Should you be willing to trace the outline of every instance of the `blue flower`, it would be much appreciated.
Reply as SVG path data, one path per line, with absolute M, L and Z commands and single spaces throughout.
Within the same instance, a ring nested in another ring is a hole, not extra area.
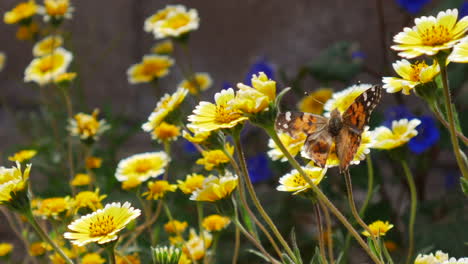
M 253 74 L 257 74 L 260 72 L 264 72 L 267 76 L 268 78 L 273 80 L 274 78 L 274 71 L 272 65 L 268 63 L 268 61 L 263 57 L 259 59 L 250 67 L 250 68 L 245 78 L 244 83 L 245 84 L 251 86 L 251 79 Z
M 465 2 L 461 5 L 459 14 L 459 18 L 464 18 L 462 17 L 468 16 L 468 1 L 463 1 Z
M 197 153 L 198 151 L 194 144 L 188 141 L 185 141 L 183 144 L 183 148 L 187 153 L 192 154 Z
M 385 118 L 383 125 L 389 128 L 393 127 L 392 126 L 392 122 L 395 120 L 406 119 L 411 119 L 415 117 L 406 107 L 402 106 L 393 106 L 395 107 L 391 107 L 387 108 L 384 114 Z
M 358 51 L 360 50 L 352 52 L 351 57 L 353 61 L 360 61 L 364 60 L 367 56 L 363 51 Z
M 222 89 L 225 90 L 226 90 L 233 87 L 233 86 L 230 82 L 226 81 L 223 81 L 222 84 Z
M 409 141 L 408 146 L 411 151 L 417 154 L 419 154 L 425 151 L 434 145 L 439 141 L 440 135 L 439 130 L 435 121 L 432 117 L 428 116 L 421 116 L 417 119 L 421 120 L 421 124 L 415 129 L 418 131 L 418 135 L 414 137 Z
M 247 159 L 247 164 L 248 170 L 252 183 L 256 183 L 267 180 L 272 177 L 272 172 L 270 168 L 269 167 L 269 160 L 265 154 L 261 153 Z
M 402 8 L 404 9 L 411 14 L 415 14 L 419 13 L 422 9 L 430 0 L 397 0 L 398 5 Z

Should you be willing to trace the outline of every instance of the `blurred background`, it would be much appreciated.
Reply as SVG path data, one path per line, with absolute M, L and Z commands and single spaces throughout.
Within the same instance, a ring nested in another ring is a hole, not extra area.
M 114 129 L 104 136 L 98 151 L 104 159 L 104 167 L 99 171 L 108 192 L 119 188 L 113 177 L 118 160 L 133 154 L 154 150 L 156 145 L 151 143 L 150 136 L 140 129 L 162 94 L 174 91 L 183 77 L 176 67 L 159 84 L 157 94 L 148 84 L 132 85 L 128 83 L 126 72 L 129 67 L 140 60 L 156 42 L 153 36 L 143 31 L 144 20 L 168 4 L 181 4 L 198 10 L 201 20 L 199 29 L 191 35 L 189 44 L 195 72 L 209 72 L 214 82 L 213 87 L 202 95 L 202 99 L 212 101 L 213 94 L 221 89 L 249 79 L 250 75 L 262 70 L 278 82 L 278 89 L 292 85 L 295 90 L 286 96 L 283 106 L 293 110 L 301 97 L 320 88 L 332 88 L 335 92 L 357 82 L 380 84 L 383 76 L 396 76 L 390 64 L 397 59 L 395 51 L 390 50 L 392 37 L 406 26 L 412 26 L 414 17 L 425 15 L 436 15 L 439 10 L 458 7 L 461 18 L 468 14 L 468 2 L 461 0 L 339 0 L 315 1 L 299 0 L 288 2 L 278 0 L 210 1 L 83 0 L 71 1 L 75 9 L 72 19 L 65 22 L 66 37 L 65 48 L 73 52 L 74 57 L 71 70 L 78 73 L 78 78 L 73 87 L 74 111 L 91 112 L 95 107 L 102 110 L 101 116 L 107 119 Z M 437 125 L 426 106 L 415 95 L 405 96 L 386 94 L 372 119 L 373 126 L 398 117 L 412 116 L 428 118 L 427 128 L 419 133 L 433 139 L 421 151 L 411 152 L 410 161 L 416 179 L 420 202 L 416 228 L 416 250 L 439 248 L 453 255 L 467 254 L 468 248 L 463 243 L 467 236 L 468 209 L 458 184 L 459 173 L 450 146 L 446 129 Z M 0 50 L 7 54 L 6 66 L 0 74 L 0 160 L 7 165 L 7 157 L 18 150 L 27 147 L 46 148 L 47 142 L 41 141 L 40 135 L 48 136 L 48 130 L 40 127 L 39 93 L 35 84 L 23 82 L 24 70 L 33 58 L 31 52 L 34 42 L 15 39 L 17 27 L 0 23 Z M 298 198 L 275 191 L 277 179 L 289 170 L 286 164 L 271 161 L 264 155 L 268 148 L 266 135 L 256 128 L 247 127 L 243 137 L 257 190 L 263 202 L 286 235 L 294 225 L 304 246 L 315 243 L 313 217 L 310 205 Z M 402 239 L 407 221 L 408 194 L 401 168 L 391 163 L 384 153 L 376 152 L 374 156 L 378 187 L 367 217 L 368 221 L 384 218 L 395 224 L 397 230 L 387 235 L 395 244 L 395 254 L 405 253 L 405 243 Z M 464 131 L 468 131 L 467 77 L 468 73 L 466 66 L 451 65 L 450 74 L 455 103 L 461 116 Z M 51 195 L 50 190 L 62 184 L 60 175 L 54 175 L 48 185 L 41 183 L 52 164 L 45 162 L 54 158 L 39 158 L 32 180 L 40 195 Z M 334 171 L 328 175 L 327 185 L 323 187 L 341 208 L 347 208 L 341 175 Z M 367 178 L 365 165 L 355 167 L 352 172 L 358 205 L 365 195 Z M 183 138 L 178 140 L 175 152 L 182 160 L 191 165 L 198 156 Z M 16 241 L 6 225 L 0 225 L 1 240 Z M 16 0 L 1 0 L 0 10 L 2 14 L 17 4 Z M 190 218 L 192 211 L 181 201 L 180 214 Z M 362 263 L 366 260 L 359 250 L 355 250 L 356 257 L 351 263 Z M 256 258 L 244 253 L 244 263 L 255 263 Z M 125 196 L 116 190 L 107 201 Z M 230 256 L 229 242 L 219 248 Z M 187 59 L 175 53 L 175 61 Z

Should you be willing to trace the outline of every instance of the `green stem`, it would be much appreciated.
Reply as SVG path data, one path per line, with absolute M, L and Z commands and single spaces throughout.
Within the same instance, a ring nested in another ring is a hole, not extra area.
M 320 253 L 322 262 L 324 263 L 328 263 L 327 259 L 326 258 L 324 240 L 324 235 L 323 230 L 321 217 L 320 210 L 318 202 L 314 202 L 314 209 L 316 217 L 317 224 L 318 230 L 318 238 Z
M 250 179 L 244 156 L 242 145 L 240 141 L 240 134 L 233 135 L 235 143 L 241 170 L 242 171 L 242 175 L 246 184 L 249 193 L 253 202 L 257 209 L 260 213 L 265 221 L 273 232 L 287 253 L 293 260 L 297 261 L 295 255 L 273 222 L 262 206 L 257 196 L 252 183 Z
M 203 209 L 203 205 L 201 202 L 197 202 L 196 204 L 197 210 L 198 222 L 199 232 L 201 239 L 203 242 L 203 248 L 206 249 L 205 244 L 204 232 L 203 225 L 203 214 L 204 216 Z M 206 256 L 203 261 L 203 263 L 206 263 L 207 260 Z
M 327 235 L 326 237 L 327 239 L 326 244 L 327 242 L 328 252 L 328 256 L 330 264 L 334 264 L 333 242 L 332 231 L 332 225 L 330 215 L 328 209 L 324 206 L 322 202 L 318 202 L 321 208 L 324 213 L 326 226 L 327 231 Z
M 31 210 L 28 210 L 24 215 L 42 240 L 48 243 L 64 260 L 67 264 L 73 264 L 73 262 L 52 240 L 43 230 L 34 217 Z
M 68 138 L 67 152 L 69 167 L 70 181 L 73 180 L 74 174 L 75 176 L 74 170 L 73 149 L 73 141 L 72 136 L 68 133 L 67 140 Z M 63 96 L 65 100 L 68 118 L 69 120 L 73 118 L 73 114 L 72 103 L 69 95 L 67 91 L 64 87 L 59 87 L 59 88 L 62 92 Z M 76 192 L 75 187 L 71 185 L 72 193 L 75 194 Z
M 446 64 L 446 55 L 441 56 L 436 56 L 437 61 L 439 65 L 442 78 L 443 88 L 445 103 L 446 110 L 449 123 L 449 131 L 454 153 L 459 167 L 461 171 L 464 178 L 468 180 L 468 170 L 464 161 L 461 154 L 460 155 L 461 150 L 459 146 L 458 139 L 456 133 L 454 117 L 452 106 L 451 97 L 449 88 L 447 71 Z
M 266 131 L 275 143 L 280 149 L 286 157 L 292 166 L 300 173 L 310 186 L 313 191 L 317 196 L 318 199 L 329 209 L 348 230 L 370 257 L 374 262 L 378 264 L 383 264 L 372 252 L 356 230 L 352 226 L 347 220 L 341 213 L 326 196 L 312 181 L 307 175 L 302 168 L 298 163 L 291 155 L 282 143 L 273 127 L 265 128 Z
M 388 251 L 387 248 L 386 248 L 383 240 L 381 240 L 382 242 L 381 248 L 383 248 L 383 251 L 384 255 L 388 262 L 388 264 L 394 264 L 393 259 L 392 260 L 391 256 Z
M 409 190 L 410 190 L 411 202 L 409 226 L 409 238 L 408 253 L 406 261 L 406 264 L 410 263 L 412 258 L 414 247 L 414 226 L 416 214 L 417 204 L 417 192 L 413 176 L 406 162 L 407 161 L 401 160 L 402 167 L 403 167 L 406 178 L 408 182 Z
M 238 260 L 240 245 L 240 230 L 238 226 L 236 224 L 235 229 L 235 246 L 232 260 L 232 264 L 237 264 Z
M 115 243 L 112 243 L 112 245 L 109 245 L 106 249 L 106 250 L 108 254 L 110 264 L 114 264 L 116 263 L 115 250 Z

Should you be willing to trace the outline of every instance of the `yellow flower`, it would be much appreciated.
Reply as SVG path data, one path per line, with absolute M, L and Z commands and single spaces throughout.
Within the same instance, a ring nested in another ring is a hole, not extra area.
M 27 19 L 28 19 L 34 15 L 35 15 L 38 10 L 38 7 L 33 0 L 27 2 L 23 2 L 14 7 L 13 9 L 9 11 L 4 14 L 4 22 L 7 24 L 15 24 Z
M 163 122 L 153 130 L 152 137 L 154 139 L 161 143 L 167 141 L 175 141 L 180 134 L 180 128 L 177 126 Z
M 445 50 L 450 49 L 464 37 L 465 33 L 468 29 L 468 17 L 463 18 L 457 22 L 458 14 L 458 9 L 449 10 L 438 12 L 437 18 L 432 16 L 427 17 L 425 16 L 415 19 L 415 26 L 411 28 L 407 27 L 401 32 L 394 36 L 393 41 L 398 44 L 392 46 L 392 49 L 399 51 L 398 55 L 402 57 L 413 58 L 425 54 L 431 56 L 435 55 L 441 50 Z
M 52 54 L 55 50 L 63 45 L 63 38 L 59 35 L 51 35 L 41 40 L 34 45 L 33 50 L 33 56 L 38 57 Z
M 201 236 L 197 235 L 194 229 L 190 229 L 190 235 L 189 239 L 184 245 L 182 249 L 184 253 L 192 259 L 197 260 L 199 260 L 204 257 L 207 249 L 211 246 L 212 240 L 212 235 L 208 232 L 204 231 L 203 234 L 203 240 Z
M 337 109 L 341 113 L 345 112 L 348 108 L 355 100 L 359 96 L 373 85 L 369 84 L 356 84 L 358 85 L 353 85 L 348 88 L 341 91 L 333 94 L 332 98 L 327 101 L 324 106 L 324 110 L 328 112 L 323 115 L 329 116 L 331 111 Z
M 32 256 L 39 256 L 44 255 L 47 249 L 45 243 L 43 242 L 35 242 L 31 244 L 29 250 L 29 254 Z
M 192 94 L 197 94 L 201 91 L 205 91 L 211 87 L 213 82 L 212 79 L 208 73 L 195 73 L 193 78 L 190 80 L 184 80 L 177 86 L 187 89 Z
M 378 220 L 369 225 L 369 228 L 373 235 L 376 236 L 383 236 L 394 226 L 387 221 L 385 222 Z M 362 233 L 363 235 L 368 237 L 371 236 L 369 232 L 367 231 L 363 231 Z
M 206 132 L 220 129 L 231 128 L 248 119 L 247 117 L 242 116 L 242 114 L 239 110 L 232 107 L 232 102 L 235 97 L 233 88 L 230 88 L 215 94 L 215 104 L 203 101 L 198 104 L 193 112 L 194 113 L 187 118 L 191 123 L 187 125 L 187 126 L 194 131 L 204 131 Z
M 47 84 L 55 79 L 59 75 L 65 72 L 72 60 L 73 56 L 70 52 L 60 47 L 51 54 L 44 56 L 36 58 L 28 65 L 25 71 L 25 75 L 24 79 L 26 82 L 33 81 L 41 85 Z
M 44 19 L 46 22 L 52 19 L 59 20 L 64 18 L 69 19 L 72 17 L 72 13 L 74 9 L 70 4 L 69 0 L 44 0 L 45 8 L 45 14 Z
M 19 40 L 32 40 L 39 31 L 39 26 L 36 22 L 32 21 L 29 25 L 20 25 L 16 33 L 16 38 Z
M 137 154 L 124 159 L 120 161 L 117 167 L 116 173 L 116 177 L 118 181 L 122 182 L 131 179 L 136 179 L 141 182 L 145 181 L 151 177 L 154 178 L 164 173 L 165 168 L 170 160 L 169 156 L 165 152 L 159 151 L 161 152 L 152 152 Z
M 203 219 L 202 225 L 206 230 L 211 232 L 215 231 L 219 231 L 225 228 L 229 225 L 231 221 L 229 217 L 222 216 L 217 214 L 213 214 L 208 216 Z
M 279 180 L 280 184 L 277 188 L 278 191 L 293 192 L 293 195 L 295 195 L 305 191 L 311 188 L 310 186 L 303 177 L 297 170 L 292 170 L 291 172 L 283 176 Z M 316 167 L 308 168 L 310 167 L 303 167 L 304 172 L 306 173 L 315 185 L 318 185 L 326 174 L 327 169 L 325 167 L 324 169 Z
M 34 157 L 37 153 L 37 151 L 36 150 L 32 150 L 26 149 L 28 150 L 22 150 L 16 153 L 12 156 L 8 157 L 8 160 L 13 161 L 23 162 L 29 160 Z
M 435 264 L 444 263 L 449 260 L 449 255 L 439 250 L 437 252 L 436 250 L 435 256 L 433 253 L 429 254 L 419 254 L 416 259 L 414 263 L 415 264 Z
M 0 52 L 0 72 L 4 69 L 6 62 L 6 56 L 4 52 Z
M 167 55 L 172 53 L 174 48 L 171 40 L 166 40 L 159 42 L 152 47 L 151 49 L 152 53 L 162 55 Z
M 238 176 L 234 175 L 230 172 L 225 172 L 227 173 L 223 176 L 218 177 L 214 176 L 210 176 L 205 179 L 201 188 L 194 191 L 189 199 L 196 201 L 203 201 L 214 202 L 228 197 L 237 186 L 238 184 Z
M 44 218 L 49 218 L 60 219 L 62 215 L 63 217 L 72 206 L 73 201 L 69 198 L 71 197 L 65 196 L 67 197 L 55 197 L 44 199 L 38 204 L 38 208 L 34 212 L 35 214 Z
M 17 162 L 15 167 L 10 168 L 0 167 L 0 205 L 3 204 L 12 202 L 12 198 L 11 193 L 16 194 L 16 193 L 24 191 L 27 186 L 28 181 L 31 168 L 31 165 L 27 165 L 23 173 L 21 170 L 21 166 L 19 162 Z
M 76 78 L 77 74 L 73 72 L 67 72 L 59 75 L 54 78 L 54 83 L 59 84 L 63 84 L 68 83 L 72 81 Z
M 259 72 L 258 75 L 253 74 L 251 79 L 252 87 L 247 86 L 243 84 L 238 84 L 238 89 L 253 88 L 268 97 L 269 101 L 274 101 L 276 97 L 276 82 L 273 80 L 269 79 L 267 75 L 263 72 Z M 242 87 L 244 88 L 239 88 Z
M 188 92 L 188 90 L 182 88 L 178 88 L 175 93 L 171 95 L 167 94 L 164 95 L 157 104 L 156 107 L 150 115 L 147 122 L 142 125 L 142 129 L 147 132 L 150 132 L 160 125 L 168 115 L 176 109 L 184 100 Z
M 91 157 L 87 157 L 85 163 L 87 169 L 93 169 L 100 168 L 102 163 L 102 159 L 98 157 L 90 156 Z
M 152 181 L 148 182 L 148 191 L 142 194 L 142 196 L 146 196 L 147 201 L 148 200 L 159 200 L 159 199 L 164 197 L 167 191 L 168 192 L 175 192 L 177 188 L 177 185 L 173 184 L 169 184 L 169 182 L 164 180 L 158 180 L 156 181 Z
M 185 222 L 181 222 L 177 220 L 173 220 L 168 222 L 164 225 L 164 227 L 165 231 L 172 234 L 180 234 L 184 232 L 188 226 L 188 223 L 184 221 Z
M 55 264 L 66 264 L 66 262 L 57 252 L 53 253 L 55 254 L 49 255 L 50 263 Z M 67 248 L 62 248 L 62 250 L 65 254 L 67 257 L 71 258 L 75 258 L 76 256 L 74 253 Z
M 109 126 L 104 119 L 98 120 L 99 109 L 95 109 L 91 115 L 83 113 L 79 113 L 74 116 L 74 118 L 69 120 L 68 131 L 74 136 L 79 136 L 83 140 L 88 140 L 90 139 L 95 140 L 99 139 L 100 135 L 104 132 L 109 129 Z
M 191 131 L 194 129 L 188 128 L 188 129 L 195 134 L 193 136 L 188 132 L 184 130 L 182 133 L 182 136 L 187 140 L 195 144 L 201 144 L 203 143 L 210 137 L 211 133 L 210 131 L 202 131 L 204 132 L 198 131 Z
M 107 261 L 98 254 L 96 253 L 87 253 L 86 256 L 85 254 L 81 260 L 81 263 L 84 264 L 102 264 L 106 262 Z
M 169 11 L 164 19 L 157 22 L 153 24 L 152 31 L 156 39 L 159 39 L 169 37 L 179 37 L 199 28 L 199 18 L 197 10 L 193 9 L 187 10 L 185 6 L 177 6 Z
M 300 111 L 305 112 L 321 115 L 323 112 L 324 106 L 327 101 L 332 97 L 333 91 L 332 89 L 327 88 L 323 88 L 311 93 L 305 97 L 301 99 L 297 106 Z
M 218 149 L 214 150 L 205 150 L 201 153 L 203 157 L 197 160 L 195 164 L 204 165 L 205 170 L 209 171 L 216 167 L 220 166 L 230 161 L 228 157 L 222 150 Z M 234 147 L 232 146 L 228 143 L 226 143 L 225 147 L 228 153 L 232 156 L 234 152 Z
M 94 241 L 99 244 L 104 244 L 112 241 L 118 239 L 118 232 L 125 228 L 128 223 L 139 216 L 141 212 L 139 209 L 134 209 L 127 201 L 123 205 L 116 203 L 107 204 L 104 209 L 100 209 L 95 212 L 84 216 L 72 222 L 68 227 L 73 232 L 66 232 L 64 235 L 65 238 L 70 240 L 73 245 L 83 246 Z
M 179 235 L 175 236 L 170 236 L 169 239 L 171 245 L 181 245 L 184 241 L 183 237 Z
M 174 60 L 168 56 L 164 55 L 145 55 L 141 63 L 135 64 L 130 67 L 127 71 L 128 79 L 129 83 L 133 84 L 150 82 L 156 79 L 166 76 L 169 72 L 169 68 L 174 64 Z
M 254 74 L 251 80 L 253 88 L 241 83 L 237 83 L 238 90 L 235 102 L 236 107 L 245 113 L 257 113 L 266 109 L 267 109 L 270 103 L 275 100 L 276 96 L 276 82 L 269 79 L 265 73 L 260 72 L 258 76 Z
M 192 262 L 188 256 L 184 253 L 183 252 L 179 260 L 178 264 L 191 264 Z
M 116 264 L 141 264 L 141 262 L 138 253 L 133 253 L 132 255 L 120 256 L 116 256 Z
M 158 23 L 160 23 L 166 19 L 170 13 L 174 11 L 177 12 L 181 12 L 185 10 L 185 7 L 182 5 L 167 5 L 164 9 L 160 10 L 151 16 L 146 19 L 144 25 L 144 30 L 147 32 L 152 32 L 155 28 Z
M 378 149 L 391 149 L 396 148 L 408 142 L 412 138 L 418 134 L 416 127 L 422 122 L 417 119 L 413 119 L 409 121 L 408 119 L 402 119 L 400 120 L 396 120 L 392 122 L 392 128 L 391 130 L 385 126 L 377 127 L 372 133 L 375 142 L 372 147 Z
M 80 192 L 75 196 L 73 206 L 76 213 L 80 208 L 88 208 L 92 210 L 92 211 L 96 211 L 97 209 L 101 209 L 102 207 L 101 201 L 107 197 L 107 195 L 99 195 L 99 188 L 97 188 L 94 192 L 90 191 L 84 191 Z
M 142 183 L 142 181 L 135 177 L 131 178 L 130 178 L 122 182 L 122 189 L 125 190 L 130 190 L 138 186 Z
M 0 257 L 5 256 L 9 254 L 10 254 L 13 249 L 14 248 L 12 244 L 8 243 L 0 243 Z
M 456 45 L 448 58 L 449 61 L 461 63 L 468 63 L 468 37 L 466 38 L 464 38 L 460 43 Z
M 391 77 L 383 77 L 382 83 L 384 83 L 383 88 L 385 88 L 388 93 L 393 93 L 397 92 L 402 91 L 403 94 L 409 95 L 411 90 L 415 88 L 417 85 L 426 83 L 431 81 L 439 74 L 440 70 L 439 66 L 436 62 L 429 66 L 423 61 L 412 64 L 406 60 L 400 60 L 393 63 L 393 67 L 396 72 L 401 76 L 401 78 Z
M 299 134 L 300 135 L 296 138 L 290 136 L 286 133 L 279 133 L 278 135 L 280 140 L 284 145 L 288 151 L 292 156 L 296 156 L 300 151 L 304 144 L 305 140 L 307 136 L 303 133 Z M 287 159 L 279 148 L 272 139 L 270 139 L 268 145 L 270 149 L 267 153 L 270 158 L 275 161 L 280 160 L 284 162 L 288 160 Z
M 187 175 L 185 181 L 178 180 L 178 186 L 181 191 L 185 194 L 191 194 L 196 190 L 202 187 L 205 178 L 203 175 L 194 173 L 193 174 Z

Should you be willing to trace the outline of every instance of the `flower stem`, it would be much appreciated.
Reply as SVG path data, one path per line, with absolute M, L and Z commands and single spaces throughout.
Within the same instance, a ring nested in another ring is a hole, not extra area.
M 73 262 L 51 239 L 43 230 L 42 228 L 34 217 L 31 210 L 29 209 L 24 215 L 42 240 L 48 243 L 64 260 L 67 264 L 73 264 Z
M 382 264 L 378 257 L 374 255 L 367 245 L 358 233 L 341 213 L 326 196 L 312 181 L 303 170 L 301 166 L 298 163 L 291 155 L 282 143 L 273 127 L 264 128 L 269 135 L 275 143 L 280 149 L 286 157 L 292 166 L 300 173 L 310 186 L 313 191 L 317 196 L 318 199 L 331 211 L 348 230 L 370 257 L 374 262 L 378 264 Z
M 106 250 L 108 254 L 110 264 L 114 264 L 116 263 L 115 250 L 115 244 L 117 243 L 113 243 L 107 247 L 106 246 Z
M 328 261 L 326 259 L 325 249 L 324 242 L 324 235 L 323 230 L 321 217 L 320 210 L 318 202 L 315 202 L 314 205 L 314 209 L 316 217 L 318 232 L 318 238 L 320 253 L 321 256 L 320 257 L 323 263 L 328 263 Z
M 238 226 L 236 224 L 235 235 L 235 246 L 232 260 L 232 264 L 237 264 L 238 260 L 240 245 L 240 230 Z
M 322 202 L 318 202 L 321 208 L 324 213 L 326 226 L 328 236 L 326 236 L 327 239 L 326 244 L 327 242 L 328 252 L 328 256 L 330 264 L 334 264 L 333 242 L 332 231 L 332 225 L 330 215 L 328 209 Z
M 406 261 L 406 264 L 410 263 L 412 258 L 414 247 L 414 226 L 416 214 L 417 204 L 417 193 L 415 184 L 413 176 L 406 162 L 407 161 L 401 160 L 402 167 L 403 167 L 406 178 L 407 179 L 410 192 L 411 200 L 410 214 L 409 227 L 409 238 L 408 253 Z
M 442 55 L 440 56 L 436 56 L 437 61 L 439 65 L 442 77 L 443 88 L 445 103 L 449 125 L 449 131 L 454 153 L 459 167 L 461 171 L 464 178 L 468 180 L 468 171 L 467 166 L 464 161 L 461 154 L 461 150 L 458 143 L 458 139 L 456 133 L 454 117 L 452 106 L 451 97 L 449 88 L 447 71 L 446 64 L 446 55 Z

